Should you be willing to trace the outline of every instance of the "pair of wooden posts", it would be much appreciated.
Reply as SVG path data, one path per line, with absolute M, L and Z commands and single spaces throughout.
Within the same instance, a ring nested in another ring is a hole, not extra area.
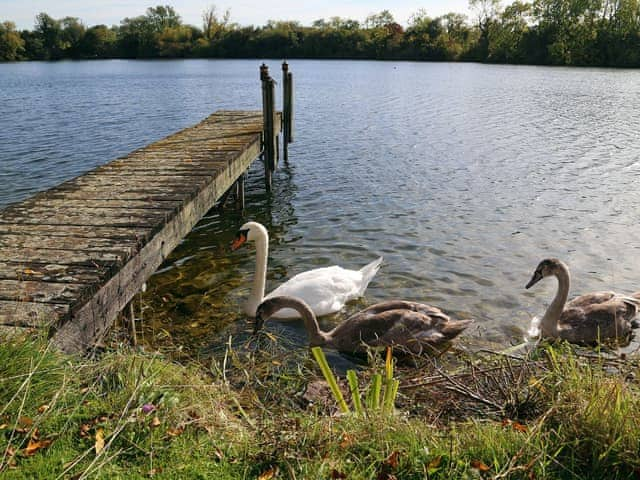
M 265 168 L 265 181 L 267 190 L 271 191 L 272 175 L 276 168 L 279 157 L 279 137 L 276 133 L 277 112 L 275 106 L 275 80 L 269 76 L 268 66 L 263 63 L 260 67 L 260 77 L 262 84 L 263 116 L 264 129 L 263 134 L 263 156 Z M 293 141 L 293 83 L 292 74 L 288 69 L 288 64 L 285 60 L 282 65 L 283 81 L 283 103 L 282 118 L 283 150 L 284 161 L 288 161 L 288 144 Z
M 263 63 L 260 67 L 260 77 L 262 84 L 263 121 L 262 144 L 262 157 L 265 169 L 265 182 L 267 191 L 271 191 L 272 183 L 272 175 L 277 166 L 279 155 L 279 135 L 275 132 L 278 119 L 277 111 L 275 107 L 275 80 L 270 77 L 268 66 Z M 283 79 L 283 104 L 281 129 L 283 136 L 283 160 L 288 161 L 288 144 L 293 141 L 293 83 L 292 74 L 288 69 L 288 64 L 285 60 L 282 65 Z M 235 182 L 235 193 L 233 187 L 226 193 L 221 202 L 223 206 L 229 194 L 234 193 L 238 210 L 243 210 L 245 202 L 244 196 L 245 172 Z

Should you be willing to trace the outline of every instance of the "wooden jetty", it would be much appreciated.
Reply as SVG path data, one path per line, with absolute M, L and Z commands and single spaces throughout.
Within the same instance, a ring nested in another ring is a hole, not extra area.
M 277 161 L 277 139 L 281 129 L 282 114 L 274 110 L 273 103 L 263 105 L 263 111 L 218 111 L 199 123 L 26 200 L 0 211 L 0 328 L 12 330 L 28 328 L 45 329 L 55 345 L 67 353 L 90 348 L 108 329 L 114 320 L 168 255 L 226 192 L 237 191 L 242 201 L 245 172 L 261 154 L 269 153 L 275 157 L 265 159 L 265 172 L 269 189 L 271 173 Z M 274 81 L 267 75 L 262 77 L 263 99 L 273 98 Z

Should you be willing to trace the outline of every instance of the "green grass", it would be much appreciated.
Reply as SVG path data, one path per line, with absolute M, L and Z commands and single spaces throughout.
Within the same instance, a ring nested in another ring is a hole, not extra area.
M 178 364 L 161 355 L 120 348 L 104 353 L 97 360 L 65 356 L 49 350 L 44 340 L 6 341 L 0 347 L 0 477 L 9 479 L 46 478 L 106 478 L 331 479 L 565 478 L 569 479 L 636 478 L 640 468 L 640 394 L 635 376 L 638 365 L 593 355 L 588 357 L 565 346 L 542 347 L 523 360 L 501 355 L 470 354 L 449 362 L 442 359 L 408 367 L 396 367 L 392 375 L 401 382 L 394 415 L 370 415 L 340 414 L 331 392 L 309 404 L 302 393 L 306 384 L 323 382 L 321 373 L 307 352 L 298 352 L 296 358 L 287 358 L 282 351 L 248 350 L 241 352 L 229 349 L 207 369 L 198 364 Z M 370 384 L 380 366 L 357 372 L 363 385 Z M 338 386 L 351 398 L 348 381 L 338 378 Z

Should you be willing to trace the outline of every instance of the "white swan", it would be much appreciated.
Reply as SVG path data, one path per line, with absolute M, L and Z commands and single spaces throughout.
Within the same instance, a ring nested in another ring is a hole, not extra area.
M 241 227 L 230 247 L 235 250 L 248 241 L 253 241 L 256 245 L 256 270 L 250 295 L 244 307 L 244 312 L 251 317 L 255 317 L 257 308 L 265 298 L 276 296 L 293 296 L 301 299 L 309 305 L 315 315 L 320 316 L 339 311 L 347 301 L 362 296 L 372 278 L 377 273 L 382 261 L 382 256 L 359 270 L 350 270 L 335 266 L 314 269 L 298 274 L 277 288 L 265 297 L 266 274 L 269 236 L 266 228 L 258 222 L 247 222 Z M 300 318 L 300 314 L 292 308 L 287 308 L 279 311 L 273 318 L 288 319 Z

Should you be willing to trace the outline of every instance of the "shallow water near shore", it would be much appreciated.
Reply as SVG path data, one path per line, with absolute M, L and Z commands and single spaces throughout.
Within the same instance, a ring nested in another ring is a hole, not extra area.
M 327 329 L 344 316 L 374 302 L 397 298 L 429 302 L 457 317 L 477 319 L 465 335 L 478 342 L 502 346 L 521 342 L 534 315 L 542 314 L 555 292 L 555 282 L 547 279 L 528 291 L 523 288 L 540 259 L 555 256 L 569 264 L 573 275 L 572 294 L 609 288 L 622 292 L 640 291 L 640 191 L 637 180 L 640 170 L 640 71 L 501 66 L 447 63 L 290 61 L 295 80 L 296 115 L 295 142 L 290 145 L 289 162 L 280 162 L 271 195 L 265 193 L 260 162 L 249 171 L 245 212 L 211 210 L 147 284 L 149 288 L 142 298 L 145 333 L 160 342 L 168 338 L 193 352 L 206 354 L 222 346 L 230 336 L 242 343 L 252 329 L 240 309 L 249 292 L 256 259 L 252 246 L 231 253 L 228 246 L 239 225 L 249 219 L 264 223 L 271 235 L 267 290 L 306 269 L 335 264 L 356 269 L 382 255 L 386 261 L 363 298 L 348 305 L 344 312 L 321 320 Z M 260 61 L 125 61 L 0 64 L 0 100 L 6 111 L 0 119 L 0 206 L 19 200 L 191 124 L 217 109 L 259 109 L 260 93 L 257 71 Z M 304 345 L 304 332 L 298 323 L 270 323 L 266 327 Z M 271 61 L 272 75 L 279 78 L 279 63 Z

